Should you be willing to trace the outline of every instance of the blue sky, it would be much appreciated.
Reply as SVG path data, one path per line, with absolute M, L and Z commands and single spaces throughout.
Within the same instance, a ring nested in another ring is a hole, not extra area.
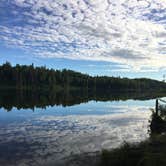
M 81 0 L 0 0 L 0 64 L 9 61 L 14 65 L 17 63 L 22 64 L 29 64 L 33 63 L 37 66 L 45 65 L 49 68 L 60 69 L 65 68 L 79 71 L 93 75 L 103 75 L 127 77 L 133 78 L 136 77 L 147 77 L 162 80 L 162 77 L 166 72 L 166 0 L 157 1 L 153 0 Z

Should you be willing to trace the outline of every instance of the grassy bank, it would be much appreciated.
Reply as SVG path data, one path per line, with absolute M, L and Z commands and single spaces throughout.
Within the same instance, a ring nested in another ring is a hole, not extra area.
M 121 147 L 112 151 L 103 150 L 101 157 L 101 159 L 100 166 L 165 166 L 166 164 L 166 136 L 164 135 L 159 135 L 161 136 L 156 136 L 147 141 L 144 142 L 136 145 L 125 144 Z
M 155 115 L 157 114 L 153 113 L 151 122 L 150 127 L 151 131 L 150 138 L 147 140 L 138 144 L 130 144 L 126 143 L 119 148 L 111 151 L 105 150 L 103 150 L 101 156 L 101 160 L 99 166 L 165 166 L 166 164 L 166 136 L 165 131 L 166 133 L 166 127 L 165 114 Z

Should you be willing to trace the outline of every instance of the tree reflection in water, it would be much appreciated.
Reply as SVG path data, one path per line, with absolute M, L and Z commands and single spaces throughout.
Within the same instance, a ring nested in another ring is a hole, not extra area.
M 129 91 L 118 92 L 112 91 L 113 92 L 103 91 L 87 91 L 80 89 L 68 91 L 54 91 L 44 90 L 40 91 L 34 90 L 11 90 L 7 89 L 9 90 L 1 90 L 0 93 L 0 108 L 4 108 L 8 111 L 11 111 L 14 106 L 18 109 L 25 109 L 29 108 L 33 110 L 36 108 L 46 108 L 46 106 L 62 105 L 63 106 L 70 106 L 82 103 L 85 103 L 91 100 L 98 101 L 111 101 L 126 100 L 131 99 L 138 100 L 136 99 L 143 100 L 152 99 L 157 97 L 161 97 L 165 95 L 166 94 L 151 92 L 147 92 L 141 93 L 143 92 Z

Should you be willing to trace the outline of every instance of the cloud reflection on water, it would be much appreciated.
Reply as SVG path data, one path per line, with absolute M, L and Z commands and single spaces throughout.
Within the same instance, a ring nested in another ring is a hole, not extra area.
M 80 154 L 88 152 L 94 152 L 99 151 L 102 149 L 106 149 L 116 148 L 125 141 L 130 142 L 138 142 L 147 138 L 148 138 L 148 129 L 150 113 L 148 106 L 133 106 L 129 107 L 121 105 L 123 106 L 117 106 L 117 109 L 122 110 L 117 113 L 112 114 L 94 115 L 77 115 L 57 116 L 49 114 L 44 114 L 39 116 L 31 117 L 30 118 L 27 116 L 25 121 L 13 122 L 6 125 L 2 125 L 0 129 L 0 165 L 13 165 L 17 166 L 28 165 L 47 165 L 53 163 L 57 163 L 73 155 Z

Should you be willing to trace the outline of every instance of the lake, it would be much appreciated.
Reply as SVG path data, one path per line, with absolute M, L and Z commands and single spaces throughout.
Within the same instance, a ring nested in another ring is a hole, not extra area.
M 95 153 L 99 152 L 103 149 L 109 149 L 116 148 L 125 142 L 137 143 L 147 139 L 149 136 L 149 128 L 151 113 L 151 108 L 154 108 L 155 104 L 155 97 L 140 97 L 136 95 L 127 95 L 124 100 L 125 93 L 120 95 L 113 94 L 111 98 L 95 97 L 96 98 L 90 97 L 80 98 L 79 93 L 63 98 L 63 94 L 61 97 L 54 100 L 47 95 L 47 101 L 44 95 L 24 93 L 7 92 L 1 93 L 0 98 L 0 165 L 7 166 L 22 166 L 51 165 L 65 165 L 65 161 L 76 155 L 82 155 L 88 153 Z M 71 103 L 71 98 L 73 99 Z

